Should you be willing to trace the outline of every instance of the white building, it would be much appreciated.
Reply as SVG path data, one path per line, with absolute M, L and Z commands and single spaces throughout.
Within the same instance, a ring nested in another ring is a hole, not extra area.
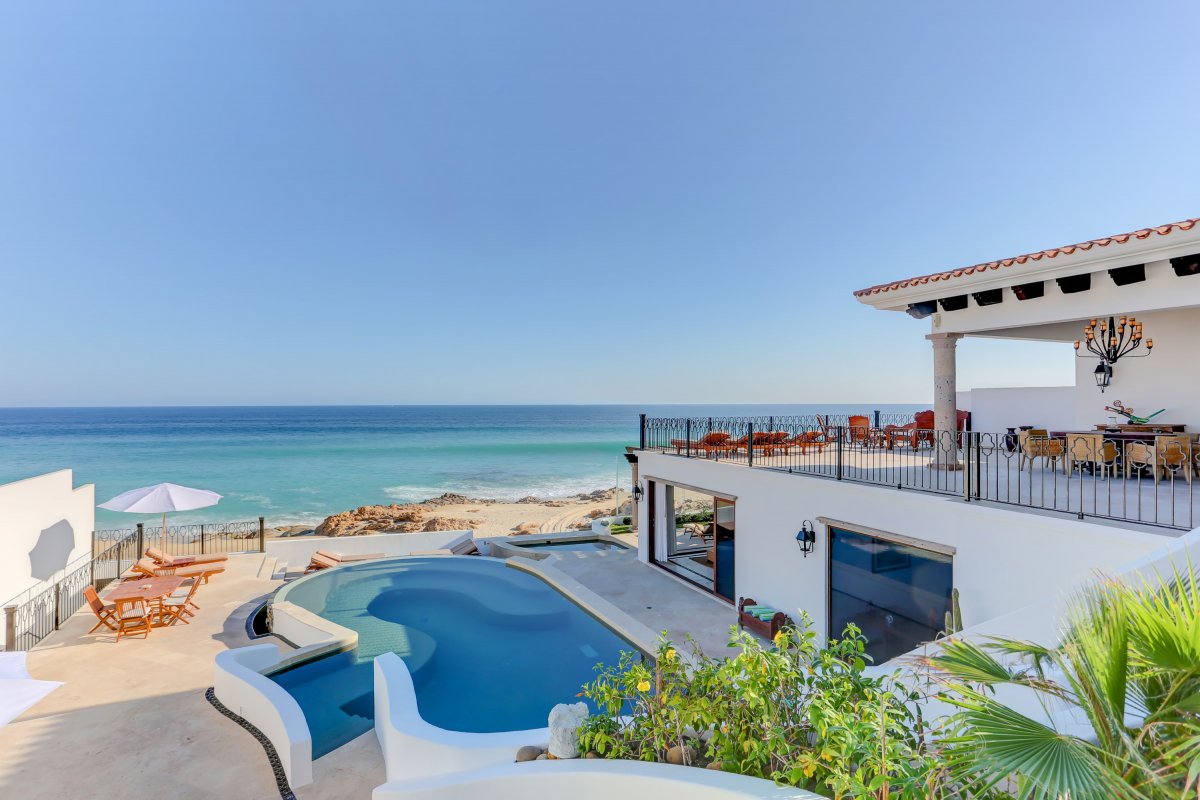
M 769 418 L 644 420 L 635 476 L 643 495 L 637 508 L 641 558 L 732 602 L 745 596 L 790 613 L 810 613 L 819 634 L 836 635 L 848 621 L 865 630 L 877 660 L 892 658 L 930 639 L 943 627 L 952 587 L 960 591 L 963 623 L 975 625 L 1049 597 L 1093 575 L 1134 561 L 1200 524 L 1190 477 L 1197 453 L 1189 431 L 1200 430 L 1200 385 L 1190 352 L 1200 333 L 1200 225 L 1189 221 L 871 287 L 855 294 L 862 303 L 924 319 L 935 354 L 933 430 L 896 429 L 872 420 Z M 1085 327 L 1094 322 L 1095 339 L 1111 346 L 1109 317 L 1117 331 L 1116 349 L 1134 347 L 1111 363 L 1092 357 L 1078 357 L 1075 387 L 956 391 L 955 344 L 965 336 L 1083 343 L 1079 355 L 1087 353 Z M 1102 409 L 1117 398 L 1143 415 L 1167 407 L 1147 426 L 1135 427 Z M 957 408 L 975 412 L 967 433 L 954 433 Z M 1110 385 L 1102 395 L 1095 372 L 1111 368 Z M 796 536 L 811 526 L 811 552 L 804 553 Z M 1017 427 L 1035 427 L 1024 441 Z

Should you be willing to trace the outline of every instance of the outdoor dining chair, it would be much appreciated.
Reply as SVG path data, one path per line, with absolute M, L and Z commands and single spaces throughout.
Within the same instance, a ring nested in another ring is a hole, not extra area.
M 117 627 L 114 623 L 114 617 L 116 608 L 115 604 L 105 603 L 101 600 L 95 588 L 89 585 L 83 588 L 84 598 L 89 607 L 98 619 L 97 623 L 88 633 L 93 633 L 101 627 L 106 627 L 110 630 L 116 631 Z
M 122 635 L 129 635 L 141 632 L 147 639 L 152 626 L 150 609 L 147 601 L 141 598 L 120 598 L 115 601 L 114 619 L 117 625 L 116 632 L 116 641 L 119 641 Z

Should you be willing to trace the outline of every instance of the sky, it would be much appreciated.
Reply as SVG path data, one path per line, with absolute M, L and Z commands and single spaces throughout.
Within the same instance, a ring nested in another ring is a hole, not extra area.
M 385 2 L 11 2 L 0 13 L 0 405 L 91 405 L 376 403 L 927 402 L 933 394 L 927 323 L 861 305 L 851 292 L 865 286 L 1200 215 L 1196 39 L 1197 3 L 1004 2 L 820 3 L 803 0 L 545 0 Z M 1066 384 L 1073 380 L 1070 346 L 967 340 L 959 348 L 959 387 Z

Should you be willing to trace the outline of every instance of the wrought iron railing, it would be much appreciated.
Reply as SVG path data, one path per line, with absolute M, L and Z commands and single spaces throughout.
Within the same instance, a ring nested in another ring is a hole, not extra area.
M 1095 433 L 1028 434 L 930 430 L 894 422 L 881 425 L 846 425 L 843 420 L 797 417 L 643 418 L 640 441 L 642 448 L 676 456 L 742 464 L 750 467 L 964 497 L 967 501 L 984 501 L 1183 530 L 1195 528 L 1197 517 L 1193 477 L 1200 471 L 1200 446 L 1187 435 Z
M 134 528 L 93 531 L 92 552 L 66 565 L 59 579 L 33 587 L 3 604 L 4 624 L 3 650 L 27 650 L 42 640 L 85 604 L 84 588 L 91 585 L 99 591 L 122 576 L 143 554 L 148 546 L 163 549 L 162 528 L 146 528 L 141 523 Z M 208 553 L 261 552 L 265 550 L 265 520 L 261 517 L 257 521 L 166 526 L 165 549 L 170 556 Z

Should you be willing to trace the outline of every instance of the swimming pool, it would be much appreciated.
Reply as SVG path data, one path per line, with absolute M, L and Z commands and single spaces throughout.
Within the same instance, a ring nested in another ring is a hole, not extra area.
M 596 663 L 615 663 L 621 651 L 638 649 L 537 577 L 493 559 L 474 557 L 419 557 L 352 565 L 310 576 L 281 589 L 275 601 L 288 601 L 359 633 L 357 649 L 317 659 L 269 676 L 298 701 L 311 731 L 315 759 L 370 730 L 373 724 L 373 658 L 384 652 L 397 652 L 412 674 L 420 715 L 429 723 L 448 730 L 470 732 L 511 731 L 545 727 L 548 711 L 557 703 L 574 701 L 582 684 L 593 679 Z

